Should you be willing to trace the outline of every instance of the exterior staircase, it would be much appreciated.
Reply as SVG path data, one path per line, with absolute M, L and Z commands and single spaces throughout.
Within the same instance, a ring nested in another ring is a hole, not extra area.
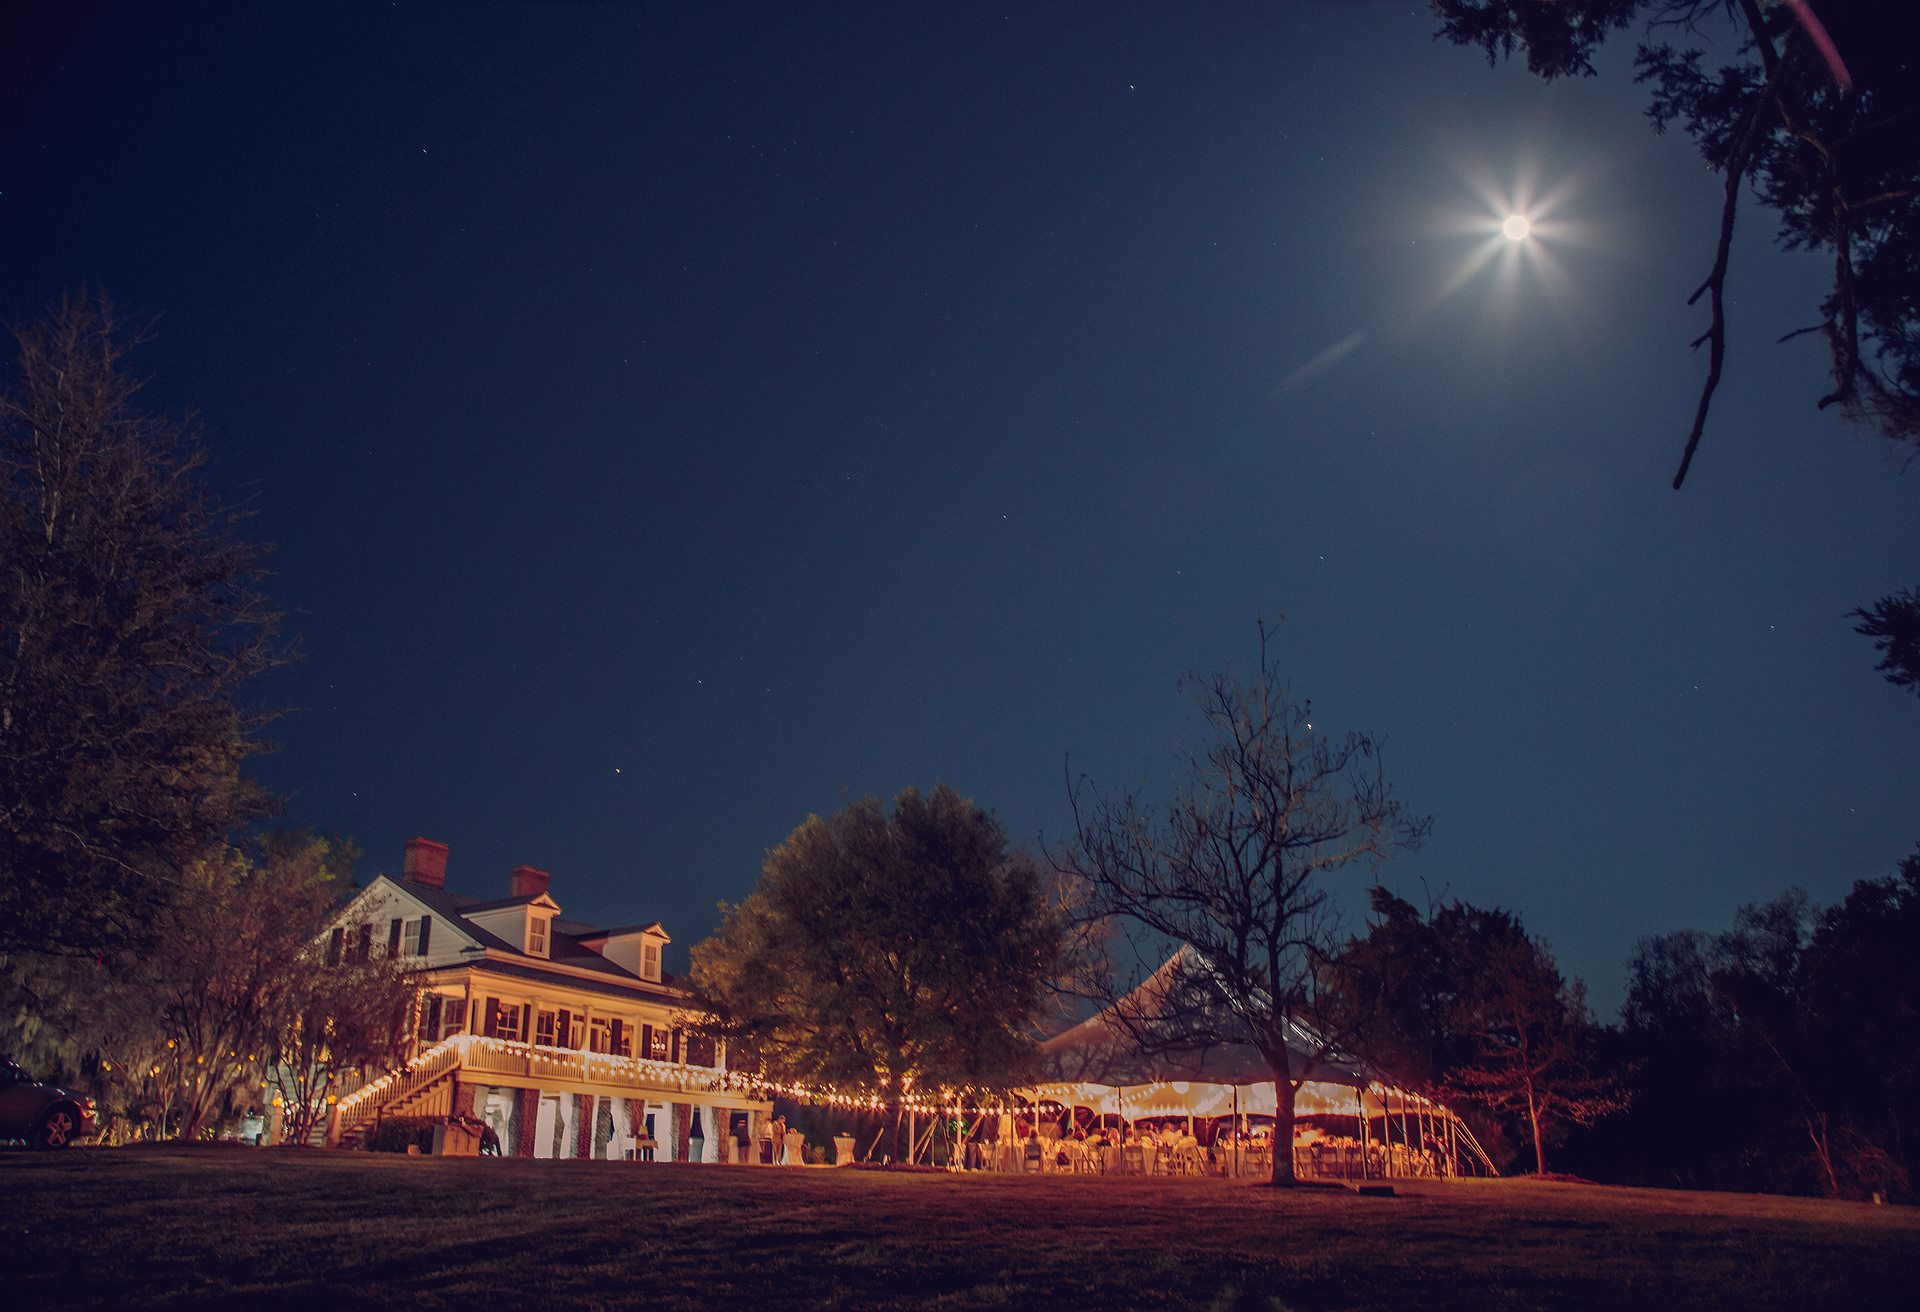
M 421 1053 L 405 1067 L 363 1087 L 338 1102 L 329 1117 L 325 1132 L 325 1144 L 336 1147 L 361 1147 L 383 1116 L 446 1115 L 451 1111 L 451 1094 L 455 1075 L 460 1066 L 466 1036 L 455 1036 Z

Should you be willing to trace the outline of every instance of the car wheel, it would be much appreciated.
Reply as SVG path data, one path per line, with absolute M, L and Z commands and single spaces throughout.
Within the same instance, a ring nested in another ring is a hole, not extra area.
M 67 1148 L 79 1129 L 79 1117 L 71 1107 L 62 1105 L 49 1111 L 40 1123 L 33 1141 L 36 1147 L 47 1150 L 55 1150 Z

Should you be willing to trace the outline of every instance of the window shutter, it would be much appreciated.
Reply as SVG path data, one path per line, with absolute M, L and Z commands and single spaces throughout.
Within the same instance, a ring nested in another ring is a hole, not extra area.
M 335 966 L 341 963 L 344 950 L 345 932 L 344 927 L 336 926 L 331 930 L 326 956 L 327 965 Z
M 430 933 L 432 921 L 430 916 L 424 914 L 421 919 L 418 948 L 418 954 L 423 957 L 427 955 L 430 947 Z
M 391 919 L 388 944 L 388 957 L 397 958 L 400 952 L 402 929 L 402 918 L 396 917 Z
M 427 995 L 423 1033 L 424 1040 L 429 1043 L 439 1041 L 444 1001 L 440 994 L 431 993 Z
M 363 922 L 359 925 L 358 942 L 354 960 L 362 962 L 369 960 L 372 937 L 372 927 L 371 922 Z
M 644 1024 L 640 1027 L 641 1039 L 640 1055 L 644 1058 L 652 1059 L 654 1055 L 653 1048 L 653 1027 Z
M 617 1055 L 623 1052 L 623 1038 L 624 1026 L 622 1021 L 616 1017 L 609 1021 L 610 1033 L 610 1051 Z
M 670 1038 L 669 1059 L 675 1062 L 681 1061 L 682 1032 L 676 1027 L 671 1031 Z
M 494 998 L 488 998 L 485 1002 L 483 1032 L 485 1036 L 492 1037 L 497 1035 L 499 1026 L 499 1001 Z
M 556 1046 L 563 1048 L 570 1048 L 574 1046 L 571 1040 L 571 1013 L 567 1010 L 563 1009 L 558 1012 L 556 1030 Z

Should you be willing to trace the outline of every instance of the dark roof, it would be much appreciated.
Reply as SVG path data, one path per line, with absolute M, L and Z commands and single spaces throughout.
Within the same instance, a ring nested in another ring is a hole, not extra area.
M 682 996 L 669 979 L 661 984 L 646 982 L 624 972 L 618 972 L 620 978 L 603 980 L 583 979 L 563 972 L 546 969 L 530 960 L 509 962 L 487 959 L 471 963 L 472 970 L 518 978 L 554 983 L 584 990 L 620 996 L 647 994 L 665 1001 L 681 1001 Z
M 519 950 L 516 946 L 466 919 L 464 914 L 478 903 L 477 899 L 447 892 L 445 889 L 391 876 L 386 876 L 402 889 L 446 919 L 460 922 L 460 928 L 484 947 L 514 952 Z
M 508 908 L 528 904 L 544 896 L 551 896 L 544 890 L 540 892 L 482 901 L 473 901 L 464 909 L 470 913 L 478 913 Z
M 575 932 L 575 936 L 583 940 L 590 939 L 602 939 L 657 930 L 664 936 L 666 932 L 658 921 L 608 929 L 591 929 L 586 933 Z
M 582 944 L 582 939 L 607 937 L 624 931 L 598 930 L 588 924 L 555 918 L 550 926 L 549 955 L 545 959 L 526 954 L 519 945 L 511 943 L 468 919 L 469 915 L 529 903 L 540 894 L 533 894 L 515 898 L 487 900 L 451 893 L 443 888 L 391 876 L 385 876 L 444 918 L 458 921 L 460 929 L 488 949 L 510 953 L 530 963 L 546 960 L 592 971 L 649 990 L 657 987 Z
M 643 984 L 639 977 L 610 961 L 601 954 L 581 945 L 576 938 L 556 930 L 550 937 L 548 960 L 587 969 Z

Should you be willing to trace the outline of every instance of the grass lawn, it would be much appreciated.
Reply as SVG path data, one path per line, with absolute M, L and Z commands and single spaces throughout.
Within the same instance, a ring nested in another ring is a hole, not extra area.
M 10 1307 L 465 1307 L 938 1306 L 1366 1308 L 1849 1308 L 1907 1304 L 1920 1286 L 1920 1210 L 1719 1194 L 1688 1194 L 1521 1181 L 1410 1184 L 1387 1200 L 1326 1188 L 1279 1194 L 1246 1182 L 1122 1180 L 419 1158 L 305 1150 L 161 1147 L 0 1153 L 0 1243 L 10 1270 L 0 1300 Z

